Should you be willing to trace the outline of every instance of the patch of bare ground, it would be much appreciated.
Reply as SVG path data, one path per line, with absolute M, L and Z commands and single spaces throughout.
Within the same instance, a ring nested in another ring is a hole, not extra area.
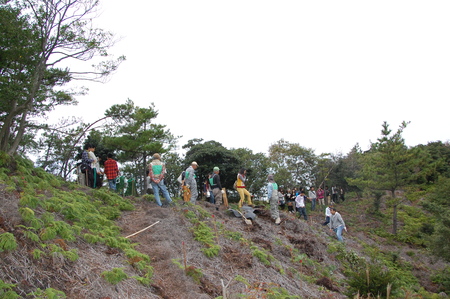
M 155 203 L 138 200 L 136 204 L 136 210 L 124 213 L 117 223 L 122 229 L 122 235 L 127 236 L 158 221 L 156 225 L 146 231 L 130 238 L 138 244 L 135 248 L 151 257 L 154 272 L 152 288 L 155 293 L 162 298 L 178 298 L 182 299 L 214 298 L 222 295 L 226 285 L 227 298 L 239 298 L 239 294 L 254 296 L 249 298 L 260 298 L 269 288 L 280 287 L 285 289 L 292 295 L 298 295 L 304 298 L 347 298 L 329 281 L 321 281 L 309 283 L 302 279 L 302 275 L 313 276 L 316 269 L 292 262 L 292 253 L 288 248 L 293 246 L 310 258 L 320 262 L 336 263 L 325 256 L 327 245 L 325 239 L 318 240 L 309 223 L 300 221 L 291 215 L 282 213 L 283 222 L 276 226 L 271 219 L 268 211 L 260 208 L 252 225 L 246 225 L 242 218 L 237 218 L 223 207 L 218 211 L 206 202 L 197 202 L 199 206 L 212 215 L 203 220 L 209 223 L 209 227 L 214 227 L 213 221 L 222 224 L 225 230 L 242 234 L 243 241 L 233 240 L 218 232 L 216 241 L 221 248 L 218 257 L 209 258 L 200 250 L 205 246 L 193 239 L 192 224 L 183 216 L 185 210 L 196 211 L 195 207 L 186 205 L 178 205 L 174 207 L 160 208 Z M 253 254 L 251 246 L 255 246 L 273 256 L 273 260 L 268 264 L 264 264 Z M 203 274 L 200 280 L 196 281 L 173 261 L 200 270 Z M 238 276 L 243 277 L 247 283 L 236 280 Z

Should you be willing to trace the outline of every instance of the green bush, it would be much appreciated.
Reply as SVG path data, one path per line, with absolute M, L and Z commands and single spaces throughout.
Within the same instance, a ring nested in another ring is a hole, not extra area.
M 390 295 L 396 296 L 398 295 L 399 291 L 396 275 L 388 269 L 384 268 L 379 263 L 374 262 L 366 264 L 366 269 L 361 268 L 357 271 L 353 271 L 348 274 L 349 279 L 347 281 L 349 288 L 347 295 L 351 297 L 358 293 L 361 296 L 371 296 L 378 297 L 376 296 L 386 297 L 388 292 L 388 286 L 390 286 Z
M 450 295 L 450 266 L 447 266 L 446 268 L 441 271 L 437 273 L 432 276 L 432 281 L 437 284 L 439 285 L 439 287 L 440 291 L 444 292 L 448 295 Z

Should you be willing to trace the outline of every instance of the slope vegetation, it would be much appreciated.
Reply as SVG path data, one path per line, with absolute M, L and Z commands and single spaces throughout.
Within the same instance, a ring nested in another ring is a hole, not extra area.
M 420 296 L 432 299 L 440 289 L 430 279 L 434 270 L 443 269 L 446 265 L 430 256 L 422 248 L 397 242 L 372 233 L 372 229 L 383 227 L 383 223 L 369 217 L 364 213 L 364 201 L 350 200 L 338 206 L 350 229 L 344 244 L 338 242 L 322 224 L 322 210 L 312 212 L 307 222 L 283 211 L 281 225 L 275 225 L 270 218 L 268 207 L 263 204 L 256 207 L 257 218 L 249 225 L 223 207 L 218 211 L 208 203 L 201 201 L 196 205 L 186 204 L 176 199 L 176 205 L 164 208 L 158 207 L 149 195 L 137 198 L 122 198 L 104 189 L 94 190 L 61 181 L 39 169 L 34 169 L 28 160 L 13 161 L 3 156 L 0 166 L 0 298 L 178 298 L 182 299 L 221 298 L 347 298 L 358 291 L 359 276 L 366 282 L 365 273 L 370 273 L 371 278 L 388 279 L 392 286 L 391 297 Z M 379 282 L 378 292 L 383 296 L 385 283 L 370 280 L 374 285 Z M 381 265 L 381 270 L 376 273 L 374 265 Z

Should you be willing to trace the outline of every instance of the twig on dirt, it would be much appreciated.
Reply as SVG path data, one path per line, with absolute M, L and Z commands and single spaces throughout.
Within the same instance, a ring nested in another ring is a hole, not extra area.
M 130 235 L 125 237 L 126 238 L 128 238 L 138 234 L 148 229 L 156 224 L 160 222 L 161 221 L 158 221 L 149 226 L 141 230 Z
M 223 299 L 227 299 L 227 289 L 232 281 L 233 281 L 233 278 L 230 278 L 230 279 L 226 286 L 224 284 L 223 279 L 221 279 L 222 289 L 222 295 Z
M 185 243 L 183 240 L 182 245 L 183 253 L 184 269 L 186 273 L 187 271 L 187 261 L 186 254 Z

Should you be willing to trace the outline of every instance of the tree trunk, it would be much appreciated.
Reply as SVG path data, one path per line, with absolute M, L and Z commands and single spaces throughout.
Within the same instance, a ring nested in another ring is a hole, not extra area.
M 143 187 L 144 185 L 144 190 L 141 191 L 141 194 L 146 194 L 149 187 L 147 179 L 147 175 L 148 176 L 146 171 L 148 170 L 147 160 L 147 156 L 144 152 L 143 158 L 144 176 L 144 182 Z
M 8 154 L 12 156 L 13 155 L 16 153 L 22 139 L 24 135 L 26 127 L 26 120 L 28 115 L 28 111 L 30 110 L 27 110 L 23 112 L 20 122 L 19 127 L 17 131 L 16 135 L 8 150 Z
M 395 204 L 393 207 L 393 234 L 396 235 L 397 233 L 397 216 L 398 204 Z

